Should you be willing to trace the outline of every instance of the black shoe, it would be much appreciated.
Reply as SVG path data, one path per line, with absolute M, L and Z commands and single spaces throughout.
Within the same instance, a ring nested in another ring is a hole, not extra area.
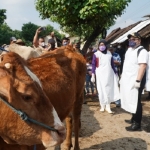
M 130 124 L 134 123 L 133 122 L 132 118 L 131 120 L 125 120 L 126 123 Z
M 141 131 L 141 125 L 139 123 L 133 122 L 131 126 L 127 127 L 126 128 L 127 131 Z

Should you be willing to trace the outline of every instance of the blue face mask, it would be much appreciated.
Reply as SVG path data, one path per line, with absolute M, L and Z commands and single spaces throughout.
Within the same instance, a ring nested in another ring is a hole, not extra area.
M 131 47 L 135 47 L 136 46 L 136 42 L 132 41 L 129 41 L 129 46 Z
M 65 46 L 69 43 L 65 42 L 64 41 L 63 46 Z

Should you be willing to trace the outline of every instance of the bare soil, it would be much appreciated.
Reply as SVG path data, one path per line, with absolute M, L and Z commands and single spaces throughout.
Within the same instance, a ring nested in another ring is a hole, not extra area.
M 83 104 L 83 107 L 81 119 L 82 124 L 81 128 L 79 141 L 81 150 L 150 150 L 150 100 L 145 100 L 147 95 L 147 94 L 142 95 L 143 112 L 142 127 L 142 131 L 130 132 L 126 131 L 125 128 L 126 127 L 130 125 L 124 122 L 125 119 L 131 119 L 131 114 L 126 112 L 122 109 L 117 107 L 116 106 L 115 104 L 111 104 L 111 108 L 115 113 L 114 114 L 110 114 L 106 112 L 100 112 L 99 110 L 100 108 L 98 99 L 99 98 L 90 96 L 86 97 L 87 104 Z

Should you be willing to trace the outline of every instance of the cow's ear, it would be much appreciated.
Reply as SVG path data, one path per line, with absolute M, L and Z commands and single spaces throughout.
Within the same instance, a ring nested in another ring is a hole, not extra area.
M 13 67 L 14 66 L 10 63 L 5 63 L 4 66 L 9 73 L 12 73 Z
M 12 64 L 6 61 L 5 63 L 4 59 L 4 55 L 0 55 L 0 65 L 1 63 L 3 67 L 4 66 L 7 70 L 11 71 L 12 69 Z

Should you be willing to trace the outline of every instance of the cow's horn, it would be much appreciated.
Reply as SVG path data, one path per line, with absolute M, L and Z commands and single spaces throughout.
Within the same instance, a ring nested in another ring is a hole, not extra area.
M 11 66 L 11 64 L 9 63 L 5 63 L 5 66 L 8 70 Z

